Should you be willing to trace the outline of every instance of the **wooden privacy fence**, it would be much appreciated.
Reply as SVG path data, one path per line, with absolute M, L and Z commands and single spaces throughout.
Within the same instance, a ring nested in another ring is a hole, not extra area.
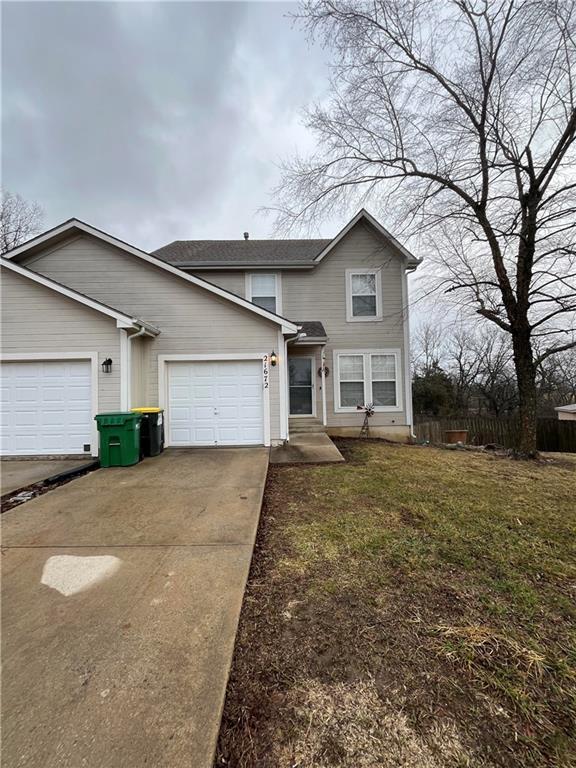
M 445 443 L 444 434 L 446 430 L 462 429 L 468 431 L 468 443 L 475 445 L 482 445 L 493 443 L 509 448 L 518 447 L 520 431 L 518 418 L 475 417 L 431 418 L 416 415 L 415 420 L 414 431 L 419 441 L 428 441 L 432 443 Z M 576 452 L 576 421 L 561 421 L 554 418 L 540 418 L 537 427 L 537 448 L 542 451 Z

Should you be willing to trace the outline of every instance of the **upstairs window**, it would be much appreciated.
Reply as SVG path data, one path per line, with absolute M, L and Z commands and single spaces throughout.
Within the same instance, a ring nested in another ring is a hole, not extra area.
M 346 274 L 347 290 L 347 321 L 376 321 L 382 319 L 381 302 L 381 281 L 380 270 L 371 269 L 369 270 L 347 270 Z
M 274 273 L 252 273 L 247 275 L 247 298 L 253 303 L 262 308 L 277 314 L 281 313 L 280 280 L 280 276 Z

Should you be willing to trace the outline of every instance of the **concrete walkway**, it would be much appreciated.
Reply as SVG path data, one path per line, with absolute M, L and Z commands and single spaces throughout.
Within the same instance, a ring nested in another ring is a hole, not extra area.
M 343 462 L 344 460 L 340 452 L 328 435 L 323 432 L 311 432 L 309 433 L 297 433 L 290 436 L 289 442 L 285 445 L 271 448 L 270 463 L 275 464 L 316 463 L 326 463 Z
M 3 515 L 3 690 L 2 757 L 5 765 L 33 768 L 180 767 L 208 768 L 212 763 L 240 610 L 254 542 L 268 463 L 268 449 L 171 450 L 131 468 L 99 470 L 13 509 Z
M 24 459 L 12 459 L 0 461 L 0 495 L 2 496 L 41 481 L 70 469 L 89 464 L 92 460 L 89 456 L 81 459 L 28 460 Z

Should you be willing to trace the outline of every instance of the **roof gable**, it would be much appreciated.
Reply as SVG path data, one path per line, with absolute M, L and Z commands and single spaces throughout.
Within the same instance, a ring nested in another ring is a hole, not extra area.
M 376 231 L 376 233 L 394 246 L 407 261 L 407 267 L 414 269 L 420 264 L 422 260 L 417 258 L 407 249 L 382 225 L 365 209 L 361 209 L 351 220 L 326 246 L 313 260 L 317 263 L 321 262 L 346 235 L 359 223 L 363 221 Z
M 296 325 L 288 320 L 253 304 L 247 300 L 198 277 L 191 275 L 153 255 L 139 249 L 115 237 L 77 219 L 71 219 L 36 237 L 4 254 L 2 259 L 8 262 L 19 257 L 33 253 L 39 250 L 67 239 L 75 232 L 87 234 L 147 262 L 207 291 L 238 305 L 255 314 L 280 325 L 284 333 L 296 333 L 298 329 Z
M 184 269 L 231 269 L 286 268 L 314 269 L 346 235 L 355 226 L 362 220 L 381 238 L 392 245 L 406 261 L 407 268 L 414 269 L 421 263 L 407 249 L 366 210 L 362 208 L 334 238 L 327 239 L 209 240 L 177 240 L 158 249 L 153 253 L 164 261 Z
M 51 290 L 116 320 L 117 328 L 128 328 L 143 329 L 151 335 L 157 335 L 161 332 L 156 327 L 104 304 L 57 282 L 2 257 L 0 261 L 0 266 L 24 277 Z

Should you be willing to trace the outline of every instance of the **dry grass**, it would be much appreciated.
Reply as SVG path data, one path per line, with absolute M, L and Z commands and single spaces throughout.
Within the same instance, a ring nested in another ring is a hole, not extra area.
M 555 463 L 527 463 L 477 454 L 387 445 L 377 442 L 341 441 L 348 464 L 335 466 L 274 468 L 270 471 L 260 532 L 241 621 L 216 763 L 237 768 L 353 768 L 408 766 L 430 768 L 508 766 L 576 766 L 576 691 L 574 634 L 576 583 L 575 534 L 576 464 L 569 457 Z

